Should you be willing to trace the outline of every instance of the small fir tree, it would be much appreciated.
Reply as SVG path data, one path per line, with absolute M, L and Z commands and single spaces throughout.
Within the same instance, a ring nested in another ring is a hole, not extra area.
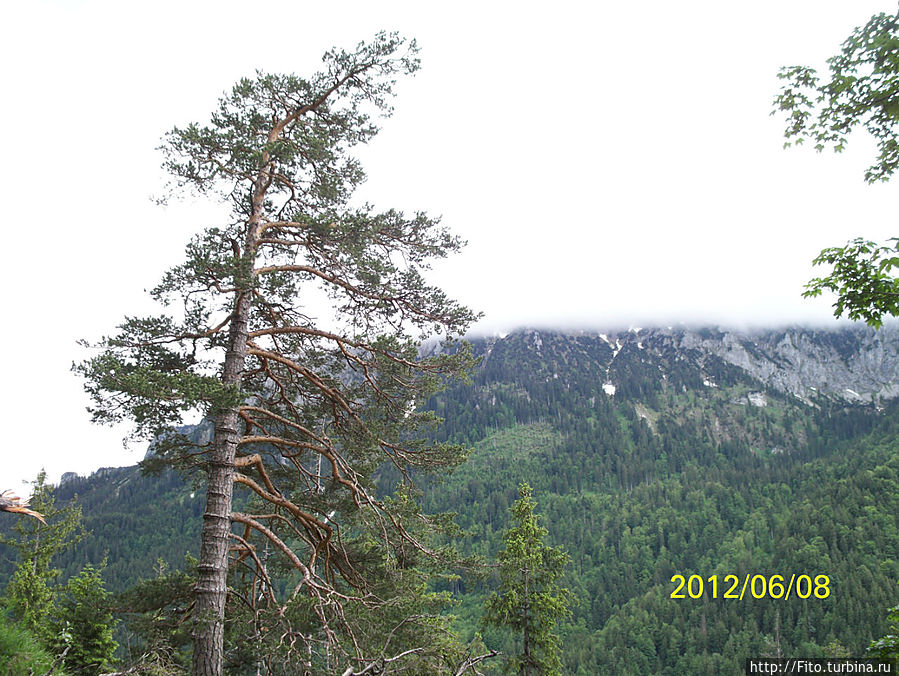
M 112 638 L 115 625 L 109 594 L 105 589 L 100 570 L 89 564 L 77 575 L 68 580 L 50 624 L 55 633 L 54 648 L 59 655 L 68 648 L 65 659 L 66 672 L 88 676 L 99 673 L 112 663 L 117 644 Z
M 0 535 L 0 543 L 11 547 L 17 551 L 20 560 L 6 588 L 6 602 L 12 614 L 27 630 L 45 641 L 50 639 L 45 621 L 53 609 L 53 594 L 50 583 L 61 572 L 51 566 L 52 560 L 59 552 L 77 543 L 85 535 L 81 520 L 81 508 L 74 503 L 62 508 L 57 508 L 52 493 L 52 486 L 46 483 L 46 474 L 42 469 L 34 483 L 33 495 L 30 501 L 33 509 L 44 515 L 46 523 L 33 519 L 18 519 L 13 528 L 14 534 L 11 538 Z
M 505 662 L 506 672 L 529 676 L 560 676 L 559 640 L 554 630 L 558 621 L 569 614 L 569 606 L 574 599 L 569 590 L 558 585 L 570 558 L 561 548 L 551 547 L 543 543 L 548 531 L 539 525 L 534 511 L 536 504 L 528 484 L 523 482 L 519 488 L 519 498 L 510 509 L 515 524 L 502 536 L 506 548 L 498 556 L 501 579 L 500 588 L 485 601 L 484 626 L 508 628 L 521 633 L 523 641 L 521 654 L 509 657 Z

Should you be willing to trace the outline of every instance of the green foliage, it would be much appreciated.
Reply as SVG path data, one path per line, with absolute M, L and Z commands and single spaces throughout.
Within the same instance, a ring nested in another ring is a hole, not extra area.
M 31 634 L 23 627 L 11 621 L 6 610 L 0 607 L 0 676 L 21 676 L 25 674 L 47 674 L 54 664 L 54 659 L 44 648 L 38 638 Z M 53 671 L 58 676 L 64 676 L 64 672 L 59 669 Z
M 523 481 L 534 487 L 549 524 L 547 543 L 564 546 L 571 558 L 565 584 L 581 602 L 557 625 L 563 674 L 741 674 L 745 657 L 774 652 L 795 656 L 862 655 L 873 639 L 897 634 L 883 612 L 899 603 L 899 454 L 899 407 L 894 403 L 881 412 L 816 396 L 814 406 L 776 392 L 706 355 L 667 349 L 641 334 L 642 350 L 624 341 L 616 357 L 601 338 L 543 333 L 539 353 L 533 335 L 514 334 L 499 342 L 473 341 L 474 353 L 483 359 L 469 387 L 452 386 L 428 405 L 448 423 L 434 433 L 449 442 L 472 440 L 471 460 L 426 486 L 425 512 L 454 512 L 469 537 L 455 539 L 460 552 L 494 559 L 504 546 L 502 535 L 513 525 L 509 510 Z M 171 472 L 150 480 L 131 468 L 68 482 L 54 492 L 62 503 L 76 490 L 93 534 L 55 564 L 71 573 L 109 548 L 116 590 L 147 577 L 143 603 L 118 602 L 132 633 L 127 664 L 155 664 L 174 673 L 188 660 L 189 625 L 184 619 L 196 573 L 194 563 L 178 573 L 152 568 L 157 556 L 175 564 L 196 544 L 197 530 L 177 530 L 203 513 L 201 500 Z M 436 617 L 446 592 L 452 593 L 453 629 L 470 641 L 478 630 L 484 601 L 499 579 L 477 580 L 459 566 L 452 577 L 394 536 L 388 549 L 374 545 L 375 533 L 359 518 L 347 520 L 343 535 L 357 565 L 371 571 L 372 593 L 392 602 L 377 610 L 355 601 L 346 608 L 369 656 L 392 658 L 427 635 L 429 651 L 383 665 L 391 670 L 414 664 L 424 673 L 442 673 L 463 645 L 445 632 L 449 616 Z M 833 581 L 834 596 L 827 599 L 753 600 L 671 599 L 672 574 L 720 575 L 732 574 L 828 574 Z M 253 673 L 260 655 L 271 655 L 271 673 L 299 671 L 279 650 L 278 616 L 262 607 L 253 611 L 238 597 L 253 586 L 253 571 L 241 563 L 231 570 L 226 649 L 229 667 Z M 848 361 L 872 330 L 856 327 L 807 337 L 814 346 L 831 348 Z M 389 506 L 419 543 L 437 549 L 424 535 L 444 525 L 436 519 L 423 522 L 398 495 Z M 292 591 L 298 579 L 261 545 L 256 554 L 269 564 L 277 591 Z M 289 611 L 295 631 L 318 631 L 311 604 L 300 595 Z M 508 630 L 486 627 L 482 637 L 488 647 L 517 655 L 522 648 Z M 380 496 L 385 496 L 400 477 L 382 464 L 374 475 Z M 313 673 L 328 673 L 328 651 L 318 632 Z M 610 397 L 601 389 L 611 365 L 618 391 Z M 767 406 L 750 406 L 747 393 L 765 392 Z M 889 326 L 878 334 L 881 340 L 893 335 Z
M 899 17 L 881 13 L 871 18 L 865 26 L 857 28 L 844 43 L 841 52 L 828 60 L 829 74 L 823 82 L 814 69 L 803 66 L 783 67 L 778 76 L 787 82 L 774 102 L 776 112 L 787 114 L 786 145 L 811 140 L 819 152 L 829 145 L 839 152 L 844 149 L 851 131 L 861 124 L 877 142 L 878 158 L 865 172 L 865 181 L 888 181 L 899 166 L 899 137 L 896 132 L 899 121 Z M 806 286 L 805 297 L 819 296 L 823 290 L 835 291 L 834 315 L 839 318 L 845 311 L 851 320 L 863 319 L 871 326 L 880 327 L 883 316 L 899 316 L 899 279 L 889 274 L 890 270 L 899 266 L 899 237 L 888 240 L 894 244 L 880 245 L 857 237 L 844 246 L 824 249 L 814 261 L 815 265 L 827 264 L 835 266 L 828 276 L 811 280 Z
M 187 244 L 184 262 L 168 271 L 151 295 L 165 307 L 179 305 L 177 316 L 128 317 L 116 334 L 98 341 L 99 355 L 74 366 L 93 401 L 92 415 L 95 422 L 133 421 L 137 438 L 169 438 L 188 412 L 212 416 L 267 392 L 275 373 L 268 352 L 296 359 L 306 377 L 290 384 L 289 400 L 310 400 L 309 410 L 286 416 L 303 425 L 324 415 L 313 406 L 341 370 L 365 372 L 365 381 L 332 393 L 345 402 L 363 394 L 366 403 L 396 395 L 402 382 L 404 399 L 426 398 L 444 375 L 465 370 L 465 350 L 420 360 L 407 333 L 417 330 L 422 338 L 437 333 L 447 336 L 461 333 L 476 315 L 424 280 L 431 260 L 459 250 L 464 243 L 422 212 L 409 216 L 394 210 L 378 213 L 369 206 L 350 207 L 350 196 L 366 176 L 350 151 L 378 133 L 373 118 L 389 116 L 396 77 L 418 71 L 417 44 L 383 31 L 351 52 L 335 49 L 323 55 L 324 68 L 310 77 L 261 73 L 241 80 L 220 101 L 208 124 L 174 128 L 164 139 L 165 166 L 173 178 L 172 191 L 189 189 L 222 199 L 233 207 L 234 222 L 226 227 L 210 227 Z M 220 360 L 234 338 L 228 330 L 232 320 L 261 335 L 249 336 L 255 348 L 267 353 L 243 358 L 247 367 L 241 383 L 225 383 Z M 321 329 L 297 300 L 316 288 L 333 302 L 335 334 Z M 158 445 L 165 457 L 188 456 L 197 465 L 197 448 L 183 439 Z M 242 293 L 252 294 L 238 321 L 234 314 Z M 405 360 L 406 374 L 397 370 L 398 360 Z M 283 371 L 291 362 L 274 364 Z
M 573 598 L 568 589 L 560 587 L 558 583 L 570 558 L 563 550 L 545 545 L 544 540 L 548 531 L 539 525 L 534 510 L 537 502 L 531 497 L 531 488 L 526 482 L 519 485 L 519 498 L 509 509 L 514 523 L 503 535 L 504 548 L 498 555 L 500 586 L 485 602 L 484 626 L 507 628 L 522 635 L 522 650 L 520 654 L 505 658 L 505 668 L 509 674 L 560 676 L 559 638 L 554 631 L 557 623 L 568 615 Z
M 34 567 L 26 564 L 18 567 L 14 573 L 7 587 L 7 601 L 14 616 L 30 631 L 38 635 L 45 637 L 46 628 L 45 621 L 53 609 L 53 594 L 46 581 L 50 576 L 44 572 L 36 571 Z
M 62 508 L 56 508 L 51 486 L 46 483 L 46 474 L 42 469 L 33 485 L 32 508 L 44 515 L 46 523 L 30 518 L 18 519 L 13 528 L 15 535 L 11 537 L 0 535 L 0 543 L 17 550 L 19 561 L 6 590 L 7 603 L 12 614 L 26 629 L 44 640 L 48 640 L 46 620 L 53 608 L 52 582 L 61 572 L 51 566 L 54 559 L 64 550 L 79 542 L 84 534 L 80 507 L 72 503 Z
M 851 657 L 849 652 L 838 639 L 835 639 L 823 647 L 823 652 L 825 657 L 834 658 L 846 658 Z
M 744 658 L 764 653 L 768 640 L 779 641 L 784 655 L 824 655 L 824 647 L 837 640 L 853 655 L 860 655 L 873 637 L 884 635 L 883 609 L 899 601 L 892 581 L 899 572 L 899 463 L 895 404 L 878 416 L 872 409 L 838 406 L 821 396 L 814 407 L 766 390 L 767 407 L 749 405 L 746 394 L 762 387 L 704 358 L 703 373 L 714 368 L 717 387 L 706 387 L 688 352 L 668 352 L 644 338 L 644 351 L 622 346 L 615 359 L 617 393 L 611 398 L 601 388 L 612 354 L 597 340 L 541 332 L 542 345 L 538 354 L 532 336 L 518 334 L 488 345 L 474 343 L 476 355 L 490 351 L 471 388 L 452 388 L 432 403 L 452 431 L 476 442 L 470 461 L 425 494 L 428 510 L 453 510 L 472 540 L 460 542 L 460 548 L 493 558 L 502 548 L 501 534 L 511 525 L 506 514 L 521 481 L 534 486 L 551 521 L 550 544 L 564 544 L 572 559 L 566 584 L 580 601 L 569 621 L 559 622 L 563 674 L 742 673 Z M 670 599 L 672 574 L 772 574 L 813 570 L 830 575 L 842 591 L 824 602 L 781 603 L 780 630 L 771 599 L 746 602 Z M 468 578 L 451 586 L 461 601 L 456 612 L 464 637 L 475 633 L 486 586 Z M 857 335 L 873 332 L 859 328 L 817 338 L 850 355 Z M 509 652 L 521 649 L 495 630 L 483 631 L 486 645 Z
M 899 120 L 899 35 L 896 16 L 881 13 L 872 17 L 865 26 L 856 28 L 843 45 L 840 53 L 828 59 L 829 75 L 823 82 L 814 68 L 795 66 L 781 68 L 778 78 L 787 81 L 774 101 L 775 111 L 787 114 L 788 124 L 784 132 L 789 147 L 792 138 L 797 144 L 809 139 L 819 152 L 829 145 L 838 153 L 844 149 L 849 133 L 860 124 L 877 140 L 879 153 L 876 162 L 867 169 L 864 179 L 870 182 L 888 180 L 899 166 L 899 143 L 896 136 L 896 125 Z
M 112 610 L 98 569 L 88 564 L 77 576 L 70 578 L 63 589 L 50 585 L 60 575 L 60 570 L 51 566 L 61 553 L 77 544 L 85 534 L 80 507 L 73 502 L 62 508 L 57 508 L 52 486 L 46 484 L 46 473 L 41 470 L 34 484 L 31 506 L 45 516 L 46 524 L 34 519 L 20 519 L 13 528 L 15 537 L 0 537 L 0 542 L 16 550 L 20 559 L 7 586 L 7 601 L 11 615 L 20 622 L 24 630 L 39 638 L 41 642 L 55 654 L 65 654 L 65 664 L 70 674 L 95 674 L 111 662 L 116 645 L 112 638 L 114 624 Z
M 85 676 L 92 676 L 106 669 L 112 661 L 117 645 L 112 636 L 115 624 L 109 596 L 104 587 L 100 568 L 88 565 L 76 576 L 69 579 L 59 598 L 50 625 L 56 638 L 52 643 L 57 654 L 67 650 L 64 663 L 70 673 Z
M 887 616 L 887 620 L 889 623 L 888 634 L 874 641 L 872 641 L 868 649 L 868 653 L 883 660 L 888 660 L 895 664 L 899 665 L 899 604 L 889 609 Z
M 379 674 L 455 674 L 464 657 L 464 645 L 452 627 L 453 617 L 445 612 L 453 603 L 450 592 L 434 590 L 434 584 L 455 579 L 456 575 L 448 571 L 451 564 L 466 565 L 450 545 L 436 543 L 439 538 L 445 541 L 459 531 L 446 515 L 421 515 L 415 493 L 402 485 L 390 496 L 384 498 L 386 508 L 402 525 L 405 534 L 380 530 L 377 522 L 367 523 L 363 512 L 352 512 L 344 518 L 345 544 L 357 569 L 364 572 L 367 595 L 362 597 L 348 584 L 340 585 L 339 592 L 347 595 L 342 604 L 325 609 L 325 618 L 316 617 L 319 611 L 310 599 L 298 594 L 281 612 L 260 603 L 252 607 L 253 597 L 269 593 L 265 586 L 260 584 L 249 564 L 234 566 L 229 581 L 234 602 L 229 604 L 226 640 L 226 667 L 235 671 L 258 669 L 267 674 L 325 673 L 363 673 L 373 663 Z M 288 569 L 274 565 L 278 561 L 263 551 L 258 556 L 268 560 L 276 584 L 288 580 L 290 589 L 296 580 Z M 282 639 L 286 630 L 311 633 L 316 638 L 301 645 L 291 645 Z M 319 627 L 332 626 L 337 645 L 354 645 L 355 653 L 334 650 Z
M 812 279 L 806 286 L 805 297 L 819 296 L 825 289 L 838 295 L 833 307 L 835 316 L 840 317 L 845 312 L 849 319 L 866 321 L 870 326 L 880 327 L 884 316 L 899 316 L 899 278 L 889 274 L 893 268 L 899 268 L 899 238 L 892 238 L 889 245 L 881 245 L 858 237 L 844 246 L 824 249 L 812 262 L 816 265 L 828 264 L 834 267 L 827 277 Z
M 309 77 L 261 73 L 241 80 L 220 101 L 208 121 L 174 128 L 163 140 L 164 166 L 173 179 L 170 192 L 194 191 L 229 203 L 232 213 L 223 226 L 206 228 L 187 245 L 183 262 L 168 271 L 150 295 L 161 304 L 160 316 L 124 319 L 116 333 L 97 342 L 97 355 L 73 368 L 85 378 L 95 422 L 133 421 L 135 435 L 154 440 L 154 460 L 168 462 L 207 485 L 194 608 L 194 672 L 220 673 L 223 660 L 237 666 L 294 660 L 306 670 L 339 663 L 365 670 L 370 660 L 415 662 L 430 654 L 443 595 L 428 596 L 417 565 L 384 578 L 397 548 L 420 545 L 407 524 L 417 516 L 397 503 L 382 499 L 374 474 L 388 462 L 408 485 L 415 475 L 451 468 L 465 459 L 465 447 L 429 438 L 439 418 L 415 407 L 472 365 L 470 350 L 455 342 L 477 315 L 425 281 L 432 261 L 460 249 L 464 243 L 427 214 L 376 210 L 350 201 L 365 175 L 352 150 L 378 133 L 374 118 L 390 116 L 396 78 L 418 71 L 417 45 L 383 31 L 350 51 L 327 51 L 322 69 Z M 398 608 L 417 609 L 429 628 L 416 634 L 422 645 L 403 648 L 415 623 L 395 616 Z M 211 428 L 209 437 L 190 436 L 180 427 L 188 414 L 203 416 Z M 225 582 L 230 564 L 243 579 L 229 591 L 244 604 L 226 608 Z M 397 630 L 388 632 L 365 625 L 381 606 Z M 445 346 L 424 357 L 419 344 L 433 336 Z M 225 632 L 233 633 L 232 652 L 224 651 Z
M 392 600 L 380 607 L 370 608 L 363 602 L 353 603 L 349 609 L 358 624 L 366 629 L 358 634 L 371 644 L 365 655 L 378 652 L 386 657 L 416 648 L 416 653 L 396 667 L 424 673 L 440 673 L 462 648 L 451 628 L 452 618 L 443 613 L 453 603 L 449 592 L 434 590 L 434 584 L 455 579 L 456 575 L 449 570 L 451 565 L 471 565 L 461 560 L 453 546 L 437 544 L 438 538 L 445 541 L 458 534 L 458 528 L 448 515 L 421 515 L 417 492 L 400 484 L 390 497 L 385 498 L 386 505 L 402 524 L 409 538 L 393 534 L 386 549 L 381 547 L 376 533 L 370 531 L 359 539 L 357 546 L 367 552 L 373 593 L 380 598 Z
M 189 665 L 190 625 L 188 621 L 188 612 L 191 604 L 193 587 L 196 583 L 196 572 L 197 560 L 187 555 L 180 569 L 172 571 L 162 559 L 157 560 L 153 578 L 144 579 L 116 596 L 115 605 L 129 632 L 129 638 L 125 652 L 125 662 L 129 664 L 151 665 L 162 673 L 168 674 L 185 673 Z

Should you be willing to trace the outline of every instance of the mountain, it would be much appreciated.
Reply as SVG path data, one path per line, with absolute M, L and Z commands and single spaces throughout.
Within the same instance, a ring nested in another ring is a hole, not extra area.
M 854 326 L 838 331 L 829 331 L 794 328 L 777 331 L 736 332 L 722 330 L 688 331 L 659 330 L 651 331 L 644 342 L 656 352 L 672 347 L 683 352 L 695 350 L 713 355 L 744 370 L 747 374 L 770 387 L 792 394 L 807 401 L 812 401 L 822 394 L 852 403 L 879 403 L 899 396 L 899 356 L 896 351 L 897 328 L 892 326 L 876 331 L 867 327 Z
M 497 552 L 518 482 L 530 482 L 554 544 L 566 546 L 572 555 L 571 586 L 581 601 L 563 637 L 565 673 L 742 673 L 744 657 L 766 655 L 823 656 L 844 649 L 861 656 L 869 640 L 885 633 L 885 610 L 899 601 L 899 467 L 896 383 L 897 332 L 853 328 L 818 332 L 802 328 L 748 332 L 713 329 L 637 329 L 604 333 L 527 330 L 474 342 L 482 361 L 471 386 L 450 388 L 433 406 L 446 419 L 445 434 L 474 444 L 471 461 L 425 496 L 429 509 L 457 511 L 459 524 L 471 533 L 470 549 L 489 557 Z M 824 599 L 754 599 L 672 598 L 676 576 L 722 579 L 805 574 L 833 581 L 833 594 Z M 462 623 L 473 632 L 483 588 L 459 586 Z M 486 635 L 489 644 L 503 647 L 503 637 Z
M 470 341 L 481 361 L 469 385 L 454 384 L 426 405 L 445 419 L 438 436 L 470 444 L 471 460 L 440 482 L 425 479 L 424 503 L 430 511 L 452 511 L 469 536 L 459 543 L 466 552 L 496 556 L 519 481 L 529 481 L 553 543 L 565 546 L 573 557 L 568 584 L 580 600 L 563 632 L 565 673 L 742 673 L 744 657 L 774 654 L 814 657 L 843 648 L 861 656 L 869 640 L 885 633 L 885 610 L 899 601 L 899 332 L 893 325 L 879 331 L 849 326 L 826 331 L 798 327 L 748 331 L 688 327 L 569 332 L 529 329 Z M 84 562 L 108 555 L 107 584 L 117 591 L 154 572 L 158 558 L 177 568 L 188 550 L 196 554 L 203 495 L 174 475 L 142 476 L 136 468 L 118 468 L 63 482 L 56 497 L 65 501 L 77 492 L 92 536 L 58 562 L 69 575 Z M 828 577 L 828 596 L 723 599 L 726 576 L 763 576 L 766 585 L 773 575 Z M 456 612 L 462 630 L 474 633 L 482 599 L 495 581 L 463 578 L 448 587 L 460 602 Z M 718 592 L 674 597 L 677 576 L 723 587 Z M 487 645 L 510 648 L 514 638 L 486 631 Z M 385 467 L 381 477 L 386 488 L 395 477 Z
M 805 445 L 801 428 L 818 412 L 877 409 L 899 396 L 899 328 L 892 324 L 880 331 L 854 326 L 828 331 L 799 328 L 745 332 L 721 329 L 662 328 L 599 332 L 566 332 L 526 329 L 501 337 L 484 337 L 471 341 L 481 362 L 472 387 L 452 386 L 452 416 L 447 404 L 437 402 L 437 411 L 447 419 L 441 434 L 474 442 L 484 436 L 487 427 L 502 427 L 525 420 L 560 418 L 558 408 L 581 409 L 588 418 L 592 415 L 585 402 L 595 408 L 610 404 L 634 412 L 657 434 L 659 420 L 670 425 L 685 417 L 705 425 L 718 443 L 744 439 L 755 445 L 767 443 L 759 427 L 766 426 L 767 441 Z
M 707 376 L 720 369 L 722 363 L 738 367 L 750 380 L 810 402 L 822 395 L 851 403 L 876 403 L 899 397 L 899 326 L 894 324 L 877 331 L 868 327 L 850 325 L 838 330 L 819 330 L 797 327 L 769 330 L 738 331 L 721 328 L 681 328 L 629 329 L 625 331 L 564 333 L 535 330 L 525 330 L 501 339 L 483 339 L 483 354 L 488 359 L 495 344 L 524 339 L 523 347 L 541 353 L 545 341 L 568 343 L 559 346 L 562 359 L 573 349 L 594 360 L 598 372 L 604 371 L 609 378 L 616 372 L 616 360 L 632 362 L 634 357 L 643 363 L 653 362 L 663 379 L 668 377 L 671 363 L 685 362 L 693 371 Z M 616 387 L 613 377 L 607 381 Z M 713 380 L 705 386 L 716 386 Z

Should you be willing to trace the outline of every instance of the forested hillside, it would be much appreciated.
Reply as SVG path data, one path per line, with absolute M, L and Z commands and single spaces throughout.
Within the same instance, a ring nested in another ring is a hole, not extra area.
M 569 583 L 580 600 L 563 638 L 565 673 L 741 673 L 743 658 L 750 655 L 823 655 L 844 649 L 861 656 L 870 640 L 884 633 L 886 610 L 899 599 L 899 467 L 897 406 L 847 406 L 847 398 L 818 393 L 813 403 L 764 384 L 745 371 L 705 351 L 654 351 L 651 334 L 617 345 L 607 337 L 530 332 L 480 344 L 483 361 L 474 386 L 453 388 L 434 405 L 449 420 L 445 429 L 475 444 L 474 456 L 456 474 L 427 493 L 430 509 L 458 511 L 460 524 L 471 533 L 471 549 L 488 557 L 494 555 L 519 481 L 531 482 L 554 543 L 564 545 L 573 557 Z M 675 575 L 711 577 L 758 575 L 827 575 L 831 593 L 824 599 L 724 599 L 708 590 L 699 598 L 672 599 Z M 473 631 L 485 586 L 461 586 L 462 616 Z M 860 344 L 863 333 L 825 337 L 830 345 Z M 487 637 L 504 646 L 502 637 Z
M 552 544 L 565 546 L 572 559 L 565 582 L 579 600 L 562 632 L 564 674 L 741 673 L 747 656 L 863 655 L 869 641 L 886 633 L 886 611 L 899 601 L 899 411 L 894 399 L 899 341 L 894 329 L 876 334 L 869 330 L 755 332 L 741 335 L 720 331 L 632 331 L 615 334 L 520 331 L 505 337 L 473 340 L 474 351 L 481 359 L 470 385 L 454 385 L 427 404 L 446 420 L 438 435 L 473 446 L 471 458 L 450 476 L 425 483 L 424 505 L 431 512 L 454 512 L 467 535 L 456 543 L 464 552 L 494 559 L 521 481 L 531 485 Z M 67 480 L 55 493 L 65 502 L 77 491 L 91 535 L 57 562 L 69 576 L 85 562 L 109 558 L 104 575 L 109 588 L 118 591 L 155 574 L 158 558 L 176 569 L 197 546 L 202 497 L 174 474 L 144 477 L 134 467 Z M 484 597 L 498 582 L 490 573 L 483 581 L 468 575 L 442 585 L 458 599 L 459 626 L 470 636 L 477 630 Z M 809 576 L 809 585 L 788 599 L 772 591 L 740 598 L 723 598 L 732 584 L 727 575 L 766 577 Z M 483 632 L 487 646 L 509 651 L 515 639 L 492 628 Z M 705 590 L 684 586 L 678 599 L 675 575 L 702 577 Z M 380 478 L 385 490 L 395 478 L 386 468 Z

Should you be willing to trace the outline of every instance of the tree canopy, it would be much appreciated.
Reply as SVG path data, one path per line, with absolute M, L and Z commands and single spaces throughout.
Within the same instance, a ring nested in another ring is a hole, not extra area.
M 872 17 L 865 26 L 856 28 L 843 44 L 841 52 L 827 60 L 829 73 L 824 78 L 813 68 L 806 66 L 782 67 L 778 77 L 786 82 L 775 99 L 772 114 L 786 114 L 785 147 L 810 141 L 819 152 L 830 146 L 838 153 L 845 148 L 851 131 L 862 126 L 877 142 L 878 156 L 865 172 L 866 182 L 888 181 L 899 166 L 899 139 L 896 132 L 899 119 L 899 15 L 881 13 Z M 812 279 L 806 286 L 805 297 L 820 296 L 824 290 L 835 292 L 834 315 L 840 317 L 845 313 L 850 319 L 866 321 L 871 326 L 880 327 L 884 316 L 899 316 L 899 278 L 890 272 L 899 266 L 899 238 L 891 238 L 886 245 L 856 237 L 844 246 L 824 249 L 814 260 L 814 265 L 833 265 L 829 275 Z

